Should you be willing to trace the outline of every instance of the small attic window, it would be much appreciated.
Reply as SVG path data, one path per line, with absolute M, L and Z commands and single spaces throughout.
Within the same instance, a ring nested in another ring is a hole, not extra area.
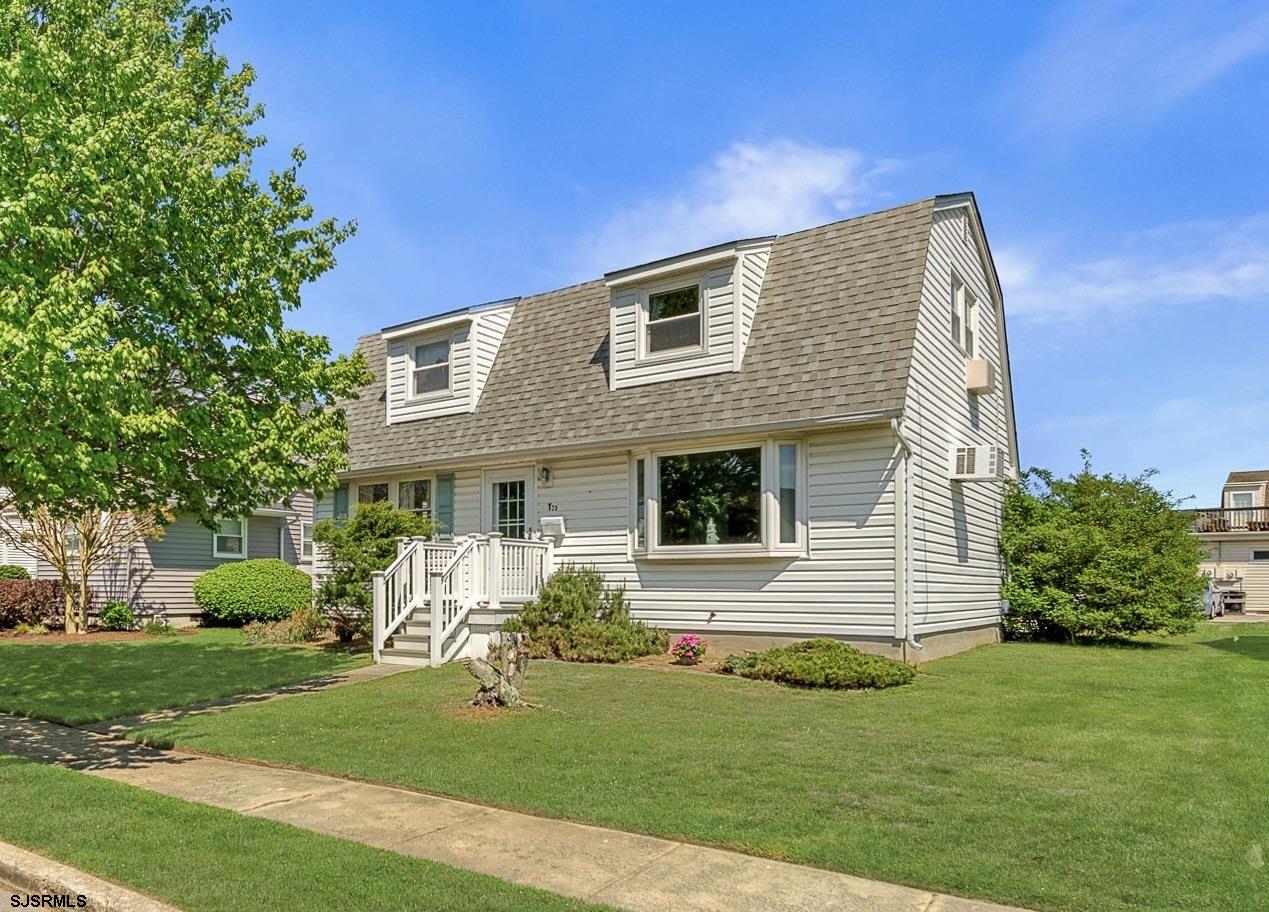
M 416 398 L 433 396 L 448 393 L 450 389 L 450 363 L 451 341 L 447 338 L 441 340 L 428 342 L 415 345 L 413 351 L 412 381 L 411 385 L 412 396 Z
M 702 325 L 701 284 L 697 283 L 648 292 L 647 298 L 647 318 L 645 326 L 644 351 L 650 355 L 683 349 L 700 348 L 703 336 Z

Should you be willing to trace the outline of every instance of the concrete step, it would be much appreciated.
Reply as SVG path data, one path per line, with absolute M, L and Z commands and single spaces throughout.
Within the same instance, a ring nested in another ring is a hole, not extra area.
M 429 637 L 426 633 L 422 634 L 399 633 L 393 635 L 392 640 L 395 648 L 400 648 L 417 650 L 427 653 L 429 641 Z
M 426 667 L 430 665 L 430 655 L 426 649 L 420 650 L 408 648 L 392 647 L 381 650 L 381 661 L 385 664 L 397 664 Z

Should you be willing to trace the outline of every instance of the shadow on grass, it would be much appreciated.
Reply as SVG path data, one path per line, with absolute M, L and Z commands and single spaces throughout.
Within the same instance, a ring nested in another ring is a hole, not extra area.
M 83 771 L 138 768 L 188 763 L 192 758 L 164 754 L 136 743 L 97 736 L 81 730 L 47 722 L 0 715 L 0 752 L 38 763 L 53 764 Z
M 1232 654 L 1263 661 L 1269 660 L 1269 635 L 1244 635 L 1232 631 L 1229 635 L 1213 640 L 1202 641 L 1201 645 Z

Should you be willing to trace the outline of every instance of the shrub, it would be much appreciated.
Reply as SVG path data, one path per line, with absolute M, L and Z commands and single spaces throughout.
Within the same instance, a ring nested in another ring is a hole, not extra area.
M 133 630 L 136 625 L 136 617 L 134 611 L 125 601 L 113 601 L 106 604 L 99 613 L 98 618 L 99 624 L 104 630 L 113 631 L 126 631 Z
M 143 634 L 150 636 L 175 636 L 179 631 L 166 620 L 162 618 L 152 618 L 143 625 L 142 630 Z
M 195 602 L 207 618 L 217 623 L 238 626 L 251 621 L 283 619 L 312 603 L 312 578 L 303 571 L 279 559 L 269 558 L 224 563 L 198 576 L 193 585 Z
M 623 588 L 610 589 L 604 588 L 602 575 L 595 568 L 567 565 L 555 573 L 542 588 L 537 599 L 526 603 L 520 613 L 503 624 L 503 631 L 528 634 L 530 654 L 536 658 L 554 658 L 583 662 L 617 662 L 666 651 L 669 638 L 665 631 L 652 628 L 630 618 Z
M 64 590 L 59 580 L 14 580 L 0 580 L 0 629 L 12 628 L 21 623 L 40 624 L 51 627 L 61 627 L 65 614 Z
M 295 612 L 287 618 L 279 621 L 257 621 L 247 624 L 244 628 L 244 640 L 250 644 L 290 644 L 312 642 L 321 638 L 331 627 L 330 622 L 314 607 L 310 606 Z
M 30 580 L 30 573 L 23 567 L 15 565 L 0 565 L 0 580 Z
M 383 502 L 359 506 L 351 519 L 342 522 L 328 519 L 318 524 L 314 531 L 314 540 L 321 546 L 331 571 L 317 591 L 317 603 L 331 617 L 337 637 L 347 643 L 357 634 L 368 635 L 371 621 L 372 597 L 370 586 L 372 572 L 385 570 L 397 557 L 397 539 L 402 537 L 431 536 L 432 524 L 428 519 Z
M 1000 544 L 1009 572 L 1001 593 L 1011 606 L 1003 621 L 1007 634 L 1015 638 L 1107 640 L 1145 633 L 1171 635 L 1193 631 L 1202 616 L 1202 595 L 1206 585 L 1197 570 L 1204 551 L 1189 532 L 1189 518 L 1175 509 L 1177 503 L 1150 484 L 1151 472 L 1133 477 L 1094 474 L 1086 451 L 1082 471 L 1066 479 L 1056 479 L 1047 471 L 1032 469 L 1006 492 Z
M 42 624 L 31 624 L 23 622 L 17 624 L 14 629 L 15 635 L 44 635 L 49 632 L 47 627 Z
M 695 634 L 686 634 L 677 638 L 671 648 L 671 653 L 680 664 L 695 664 L 706 653 L 708 646 L 707 642 Z
M 911 683 L 915 676 L 915 669 L 895 659 L 864 653 L 848 644 L 826 638 L 816 638 L 759 652 L 730 656 L 722 665 L 722 671 L 748 678 L 768 680 L 791 685 L 806 687 L 845 689 L 881 688 Z

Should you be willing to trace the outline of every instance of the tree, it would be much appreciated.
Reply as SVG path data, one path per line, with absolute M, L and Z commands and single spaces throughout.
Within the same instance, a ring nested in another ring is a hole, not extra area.
M 87 631 L 87 617 L 92 598 L 90 576 L 133 546 L 147 539 L 159 539 L 164 535 L 164 525 L 172 519 L 169 512 L 159 509 L 107 512 L 90 510 L 66 519 L 42 506 L 33 510 L 25 522 L 18 520 L 11 514 L 0 514 L 0 535 L 16 547 L 34 551 L 59 574 L 64 594 L 64 625 L 67 633 L 81 633 Z
M 333 619 L 336 635 L 346 643 L 355 635 L 366 631 L 372 606 L 371 573 L 386 569 L 397 558 L 397 540 L 403 537 L 430 536 L 433 528 L 430 520 L 413 513 L 401 510 L 386 502 L 361 505 L 349 520 L 342 522 L 330 519 L 324 520 L 315 527 L 313 537 L 319 548 L 319 555 L 328 565 L 328 574 L 317 591 L 317 603 Z
M 1089 454 L 1085 451 L 1082 471 L 1062 480 L 1044 470 L 1032 469 L 1006 492 L 1001 544 L 1009 575 L 1001 592 L 1011 605 L 1004 624 L 1008 633 L 1019 637 L 1112 639 L 1147 633 L 1171 635 L 1192 631 L 1202 616 L 1201 599 L 1205 584 L 1197 571 L 1204 552 L 1189 532 L 1189 517 L 1176 509 L 1178 502 L 1152 485 L 1153 470 L 1134 477 L 1093 474 Z
M 233 71 L 212 41 L 230 14 L 217 3 L 198 5 L 179 0 L 0 0 L 0 416 L 0 483 L 18 513 L 58 520 L 174 509 L 211 524 L 216 516 L 238 516 L 302 490 L 329 490 L 346 459 L 346 420 L 335 402 L 369 380 L 360 358 L 333 358 L 327 339 L 284 326 L 284 315 L 300 306 L 300 289 L 334 266 L 334 250 L 355 228 L 328 218 L 317 220 L 296 175 L 305 155 L 295 148 L 290 166 L 257 182 L 252 154 L 266 142 L 255 129 L 264 111 L 247 96 L 255 74 L 248 65 Z

